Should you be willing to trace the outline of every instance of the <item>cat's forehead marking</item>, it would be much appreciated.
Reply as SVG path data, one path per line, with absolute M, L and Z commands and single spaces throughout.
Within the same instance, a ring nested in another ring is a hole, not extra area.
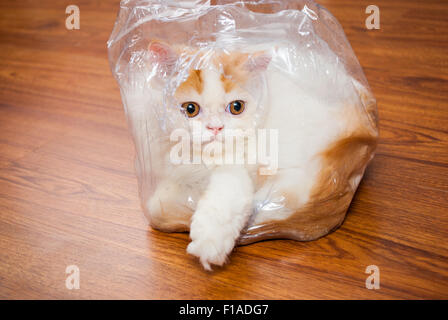
M 241 83 L 246 81 L 248 77 L 248 70 L 244 67 L 248 59 L 249 55 L 247 53 L 235 52 L 231 52 L 233 53 L 219 55 L 215 61 L 218 67 L 222 72 L 220 79 L 226 92 L 230 92 L 234 88 L 236 84 Z
M 198 94 L 201 94 L 204 88 L 204 83 L 201 70 L 191 69 L 188 78 L 182 83 L 180 85 L 177 89 L 177 93 L 187 92 L 191 90 L 195 90 Z
M 220 81 L 226 93 L 230 92 L 237 85 L 247 81 L 249 72 L 245 66 L 250 54 L 238 52 L 232 52 L 230 53 L 222 53 L 212 58 L 212 69 L 217 70 L 220 74 Z M 176 94 L 189 93 L 187 92 L 195 91 L 199 94 L 203 94 L 206 75 L 204 70 L 191 69 L 186 80 L 180 84 L 176 91 Z

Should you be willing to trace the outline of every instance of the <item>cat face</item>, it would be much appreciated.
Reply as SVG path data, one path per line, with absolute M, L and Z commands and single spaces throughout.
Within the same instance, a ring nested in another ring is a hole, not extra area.
M 255 118 L 260 103 L 260 99 L 263 95 L 256 83 L 262 71 L 266 69 L 270 61 L 270 57 L 262 53 L 251 55 L 239 52 L 214 52 L 213 56 L 208 56 L 207 61 L 204 68 L 188 70 L 188 76 L 175 90 L 174 96 L 177 107 L 187 120 L 191 131 L 200 128 L 202 144 L 215 140 L 222 141 L 227 130 L 241 129 L 239 130 L 255 129 L 256 123 Z M 152 42 L 148 48 L 157 62 L 173 67 L 177 56 L 173 49 L 166 45 L 159 42 Z
M 193 120 L 201 129 L 203 142 L 215 139 L 221 141 L 226 130 L 233 129 L 240 129 L 244 130 L 253 128 L 255 124 L 253 120 L 257 109 L 257 102 L 253 95 L 248 92 L 243 83 L 228 84 L 228 79 L 214 67 L 200 70 L 192 70 L 186 81 L 182 83 L 176 91 L 175 97 L 181 111 L 188 120 L 193 130 Z

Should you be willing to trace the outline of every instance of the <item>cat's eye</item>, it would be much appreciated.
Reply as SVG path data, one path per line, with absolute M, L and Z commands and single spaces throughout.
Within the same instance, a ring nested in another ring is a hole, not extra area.
M 227 107 L 226 110 L 232 114 L 235 115 L 241 114 L 244 110 L 245 109 L 245 105 L 244 101 L 240 100 L 237 100 L 230 102 Z
M 191 118 L 197 116 L 200 110 L 200 106 L 195 102 L 185 102 L 181 106 L 186 115 Z

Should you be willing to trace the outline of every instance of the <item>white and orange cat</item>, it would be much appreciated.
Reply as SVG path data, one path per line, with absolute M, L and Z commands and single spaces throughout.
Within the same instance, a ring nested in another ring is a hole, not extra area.
M 355 141 L 373 145 L 376 138 L 375 121 L 365 109 L 369 91 L 348 75 L 344 67 L 329 56 L 302 56 L 286 45 L 247 49 L 211 48 L 204 50 L 173 47 L 158 41 L 151 41 L 147 53 L 149 68 L 145 74 L 136 77 L 124 91 L 125 103 L 133 131 L 138 156 L 136 166 L 142 182 L 141 191 L 145 211 L 153 227 L 165 231 L 190 231 L 191 242 L 187 248 L 188 253 L 198 257 L 205 269 L 210 270 L 212 264 L 223 265 L 245 227 L 288 219 L 322 195 L 334 189 L 339 180 L 346 179 L 356 188 L 362 176 L 366 161 L 370 160 L 371 152 L 366 148 L 357 148 L 352 157 L 344 147 Z M 170 162 L 170 151 L 175 143 L 166 139 L 174 129 L 185 128 L 194 136 L 193 123 L 201 127 L 200 143 L 203 147 L 221 142 L 228 129 L 275 129 L 278 133 L 278 162 L 275 174 L 260 174 L 262 165 L 236 164 L 174 164 Z M 352 170 L 344 176 L 347 160 L 359 161 L 358 154 L 366 160 L 356 172 Z M 317 237 L 317 233 L 307 238 Z

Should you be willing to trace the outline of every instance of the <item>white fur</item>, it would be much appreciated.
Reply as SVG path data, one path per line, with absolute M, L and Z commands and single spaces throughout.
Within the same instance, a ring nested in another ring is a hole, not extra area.
M 198 257 L 206 270 L 211 270 L 210 263 L 222 266 L 226 260 L 227 255 L 231 252 L 242 229 L 245 225 L 252 211 L 252 199 L 254 191 L 252 181 L 244 167 L 226 167 L 222 166 L 213 170 L 208 186 L 198 204 L 195 212 L 193 216 L 190 228 L 190 237 L 193 241 L 188 245 L 187 252 Z
M 316 62 L 321 63 L 322 71 L 327 71 L 339 76 L 340 80 L 336 85 L 329 82 L 323 73 L 321 77 L 317 77 L 315 68 L 307 68 L 303 67 L 293 75 L 286 74 L 273 68 L 267 71 L 269 94 L 269 112 L 263 127 L 279 129 L 279 169 L 277 174 L 269 178 L 263 187 L 256 192 L 254 205 L 257 211 L 253 224 L 259 224 L 271 220 L 281 220 L 286 218 L 307 202 L 311 191 L 321 167 L 321 160 L 317 155 L 322 151 L 347 128 L 347 122 L 342 113 L 343 109 L 351 100 L 355 99 L 355 94 L 351 80 L 341 65 L 332 65 L 319 60 L 320 56 L 316 56 Z M 285 200 L 282 194 L 283 190 L 294 191 L 296 196 L 299 200 L 295 208 L 286 208 L 284 204 Z

